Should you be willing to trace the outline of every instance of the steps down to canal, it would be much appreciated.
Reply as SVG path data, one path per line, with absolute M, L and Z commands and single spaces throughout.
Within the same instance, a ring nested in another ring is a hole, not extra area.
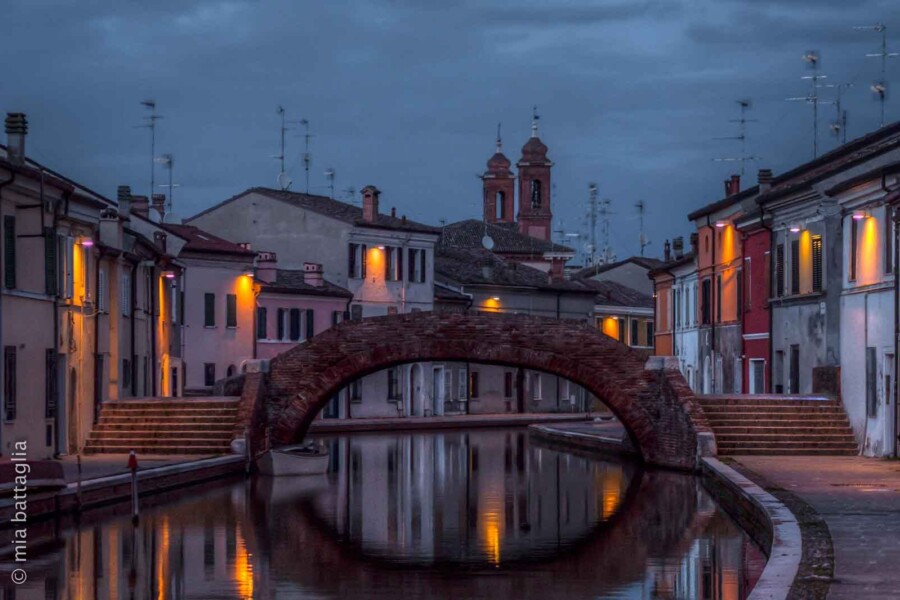
M 708 396 L 697 396 L 715 434 L 719 455 L 857 455 L 858 449 L 852 429 L 840 401 L 813 396 L 753 395 L 726 395 Z
M 229 454 L 237 415 L 239 397 L 217 397 L 199 399 L 171 398 L 148 398 L 107 402 L 103 404 L 98 422 L 93 428 L 85 448 L 85 454 L 126 453 L 133 449 L 139 454 Z

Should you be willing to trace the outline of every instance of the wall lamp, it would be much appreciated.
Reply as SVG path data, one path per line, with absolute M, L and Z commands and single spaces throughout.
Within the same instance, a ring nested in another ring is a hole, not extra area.
M 253 270 L 254 269 L 245 269 L 242 274 L 248 277 L 253 278 L 255 274 Z
M 168 270 L 163 272 L 163 274 L 164 278 L 169 279 L 174 279 L 176 276 L 175 272 L 171 270 Z
M 866 211 L 861 209 L 858 209 L 853 211 L 852 215 L 852 219 L 857 220 L 862 220 L 866 218 L 868 216 Z
M 92 238 L 88 237 L 85 237 L 81 239 L 79 243 L 84 247 L 92 247 L 94 246 L 94 242 Z
M 383 251 L 385 250 L 385 246 L 383 245 L 379 245 L 378 244 L 377 249 Z
M 492 299 L 491 300 L 499 302 L 500 301 L 500 297 L 498 296 L 494 296 L 490 298 Z
M 802 230 L 801 229 L 800 225 L 796 224 L 792 224 L 789 228 L 790 233 L 798 233 Z
M 723 228 L 727 226 L 728 222 L 724 220 L 717 220 L 715 224 L 716 228 Z

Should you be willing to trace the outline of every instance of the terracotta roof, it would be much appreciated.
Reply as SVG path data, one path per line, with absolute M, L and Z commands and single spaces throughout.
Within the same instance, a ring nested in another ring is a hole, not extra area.
M 439 246 L 443 248 L 483 249 L 482 240 L 485 235 L 490 236 L 494 243 L 492 251 L 499 254 L 507 254 L 542 255 L 546 253 L 574 254 L 574 250 L 565 246 L 542 240 L 523 234 L 518 231 L 516 223 L 498 223 L 492 224 L 474 219 L 469 219 L 446 225 L 442 230 Z
M 900 161 L 894 161 L 887 164 L 879 166 L 857 176 L 839 183 L 826 190 L 826 195 L 831 196 L 852 188 L 860 184 L 875 179 L 879 179 L 883 176 L 900 171 Z
M 289 191 L 285 191 L 262 187 L 254 187 L 203 211 L 187 220 L 191 221 L 218 208 L 250 193 L 256 193 L 291 205 L 318 213 L 335 219 L 358 226 L 425 233 L 439 233 L 439 228 L 423 224 L 410 220 L 385 214 L 379 214 L 377 219 L 373 224 L 362 219 L 362 208 L 343 202 L 322 196 Z
M 255 252 L 245 249 L 239 245 L 216 236 L 191 225 L 184 225 L 160 223 L 160 227 L 187 240 L 183 250 L 194 252 L 237 255 L 251 257 L 255 256 Z
M 628 263 L 632 263 L 650 270 L 658 268 L 665 262 L 658 259 L 633 256 L 613 263 L 601 264 L 594 265 L 580 269 L 572 274 L 572 278 L 589 278 L 605 272 L 612 270 Z
M 611 281 L 584 280 L 584 283 L 596 291 L 596 305 L 615 306 L 637 308 L 654 308 L 654 302 L 652 297 L 627 286 Z
M 308 295 L 327 296 L 347 298 L 352 298 L 353 294 L 349 290 L 323 279 L 323 286 L 314 286 L 305 282 L 305 274 L 303 270 L 276 269 L 276 280 L 271 283 L 259 282 L 263 292 Z
M 445 302 L 462 303 L 467 303 L 471 301 L 471 298 L 465 294 L 457 291 L 448 286 L 448 284 L 437 281 L 435 281 L 434 292 L 434 298 Z
M 592 290 L 580 282 L 567 280 L 551 281 L 548 273 L 513 261 L 507 261 L 485 249 L 439 248 L 435 256 L 435 277 L 437 281 L 460 285 L 481 285 L 515 287 L 591 293 Z

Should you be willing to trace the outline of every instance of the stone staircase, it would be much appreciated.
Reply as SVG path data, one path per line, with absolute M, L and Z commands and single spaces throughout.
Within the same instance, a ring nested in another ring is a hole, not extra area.
M 92 430 L 84 450 L 85 454 L 126 453 L 132 450 L 139 454 L 229 454 L 238 412 L 238 397 L 207 397 L 202 399 L 174 398 L 148 398 L 113 401 L 103 404 L 98 422 Z
M 857 455 L 858 446 L 843 407 L 839 401 L 813 396 L 755 395 L 698 395 L 698 399 L 715 434 L 719 455 Z

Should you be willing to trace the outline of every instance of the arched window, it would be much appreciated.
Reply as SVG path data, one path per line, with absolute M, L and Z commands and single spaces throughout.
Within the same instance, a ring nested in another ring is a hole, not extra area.
M 531 185 L 531 209 L 539 209 L 542 203 L 541 192 L 541 182 L 538 180 L 532 180 Z
M 505 193 L 502 191 L 497 191 L 495 195 L 495 215 L 497 220 L 503 220 L 506 218 L 505 209 Z

